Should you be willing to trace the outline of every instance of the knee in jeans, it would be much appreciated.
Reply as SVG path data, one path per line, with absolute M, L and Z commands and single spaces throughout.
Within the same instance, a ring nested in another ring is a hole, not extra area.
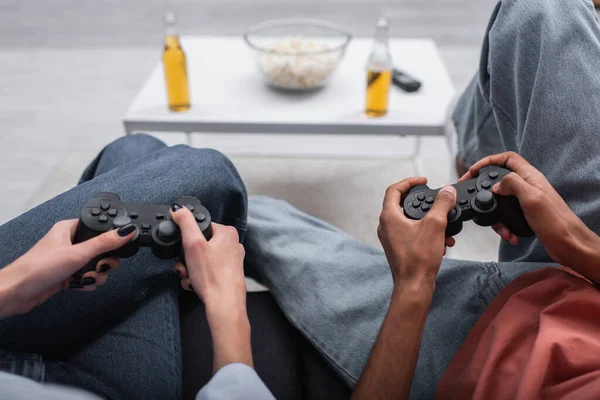
M 136 154 L 139 150 L 143 149 L 152 150 L 158 150 L 164 147 L 166 145 L 163 142 L 156 138 L 146 134 L 140 133 L 141 134 L 128 135 L 120 138 L 112 142 L 108 147 L 115 147 L 120 150 L 128 154 Z
M 517 18 L 519 22 L 529 28 L 533 28 L 538 27 L 543 24 L 553 28 L 565 23 L 572 23 L 573 18 L 578 19 L 580 15 L 580 11 L 587 12 L 595 12 L 591 0 L 501 0 L 501 14 L 504 7 L 508 12 Z M 514 25 L 513 28 L 518 28 Z
M 234 166 L 230 159 L 222 153 L 216 150 L 207 148 L 194 148 L 184 145 L 178 145 L 170 148 L 170 152 L 176 155 L 178 160 L 181 164 L 180 167 L 182 170 L 189 171 L 193 174 L 197 174 L 200 173 L 205 174 L 209 171 L 236 171 Z

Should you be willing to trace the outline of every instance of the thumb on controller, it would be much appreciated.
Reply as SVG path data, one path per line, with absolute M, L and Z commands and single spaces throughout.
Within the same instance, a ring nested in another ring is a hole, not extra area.
M 454 207 L 456 203 L 456 189 L 451 186 L 445 186 L 439 190 L 432 207 L 423 220 L 427 220 L 429 224 L 434 224 L 437 229 L 445 230 L 447 224 L 448 214 Z

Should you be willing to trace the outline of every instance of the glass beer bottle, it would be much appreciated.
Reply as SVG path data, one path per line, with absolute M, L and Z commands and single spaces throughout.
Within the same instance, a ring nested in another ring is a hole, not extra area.
M 185 111 L 190 108 L 190 100 L 186 62 L 186 56 L 180 44 L 179 35 L 176 18 L 172 12 L 166 12 L 164 17 L 165 27 L 165 45 L 163 55 L 163 62 L 169 110 L 178 112 Z
M 388 107 L 389 87 L 390 89 L 392 74 L 392 62 L 388 44 L 388 36 L 389 24 L 386 18 L 379 18 L 377 21 L 373 47 L 368 60 L 367 71 L 366 106 L 365 113 L 371 117 L 379 117 L 383 116 L 387 113 Z

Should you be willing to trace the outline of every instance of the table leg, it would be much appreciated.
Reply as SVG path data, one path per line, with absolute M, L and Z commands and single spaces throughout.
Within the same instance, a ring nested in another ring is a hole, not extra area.
M 413 164 L 413 166 L 415 170 L 415 176 L 425 176 L 424 174 L 424 170 L 420 156 L 421 144 L 422 140 L 420 135 L 417 135 L 415 139 L 415 145 L 414 150 L 410 158 Z

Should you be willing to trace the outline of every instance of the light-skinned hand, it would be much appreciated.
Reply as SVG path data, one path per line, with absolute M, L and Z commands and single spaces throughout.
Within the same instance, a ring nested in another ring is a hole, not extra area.
M 96 270 L 85 273 L 80 281 L 74 281 L 71 276 L 91 260 L 99 255 L 116 249 L 126 244 L 133 236 L 135 232 L 131 232 L 123 237 L 118 234 L 117 230 L 109 231 L 87 241 L 77 244 L 73 242 L 79 220 L 66 220 L 56 223 L 44 237 L 30 250 L 12 263 L 0 270 L 0 294 L 5 293 L 6 303 L 0 312 L 1 316 L 24 313 L 29 311 L 63 289 L 70 287 L 83 291 L 91 291 L 106 283 L 109 273 L 119 268 L 119 258 L 108 258 L 100 260 L 96 266 Z

